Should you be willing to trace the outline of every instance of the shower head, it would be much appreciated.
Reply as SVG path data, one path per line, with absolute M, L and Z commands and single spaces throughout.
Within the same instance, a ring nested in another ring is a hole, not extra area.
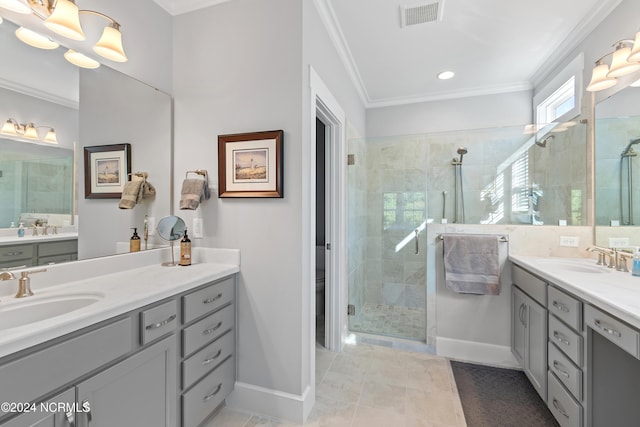
M 460 165 L 462 162 L 463 155 L 467 154 L 468 151 L 466 147 L 459 147 L 457 150 L 457 155 L 458 153 L 460 155 L 459 160 Z
M 550 135 L 545 138 L 541 140 L 538 140 L 534 143 L 537 145 L 543 148 L 545 148 L 547 143 L 550 139 L 552 142 L 555 138 L 555 135 Z
M 640 143 L 640 138 L 635 138 L 637 139 L 632 139 L 626 147 L 621 154 L 621 156 L 625 157 L 634 154 L 631 147 L 636 144 Z

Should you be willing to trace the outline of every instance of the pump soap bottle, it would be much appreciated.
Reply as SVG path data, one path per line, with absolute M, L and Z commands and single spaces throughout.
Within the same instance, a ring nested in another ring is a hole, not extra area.
M 179 266 L 187 266 L 191 265 L 191 241 L 187 234 L 187 229 L 185 229 L 183 238 L 180 243 L 180 257 Z
M 19 238 L 20 237 L 24 237 L 25 233 L 24 225 L 23 222 L 20 222 L 19 227 L 17 233 Z
M 130 252 L 136 252 L 140 251 L 141 244 L 141 240 L 137 233 L 137 228 L 133 228 L 134 231 L 132 236 L 130 240 Z
M 640 247 L 635 247 L 634 249 L 634 253 L 632 271 L 632 275 L 635 276 L 640 276 Z

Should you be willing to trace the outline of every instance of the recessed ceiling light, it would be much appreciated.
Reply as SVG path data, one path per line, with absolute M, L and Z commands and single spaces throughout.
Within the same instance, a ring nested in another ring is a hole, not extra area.
M 455 75 L 456 74 L 452 71 L 442 71 L 437 75 L 438 79 L 443 80 L 447 80 L 453 78 Z

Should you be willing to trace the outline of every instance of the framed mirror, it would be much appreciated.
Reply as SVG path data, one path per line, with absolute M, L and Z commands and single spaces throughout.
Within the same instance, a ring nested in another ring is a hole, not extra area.
M 597 104 L 595 110 L 595 245 L 607 247 L 619 247 L 640 246 L 640 88 L 629 86 Z

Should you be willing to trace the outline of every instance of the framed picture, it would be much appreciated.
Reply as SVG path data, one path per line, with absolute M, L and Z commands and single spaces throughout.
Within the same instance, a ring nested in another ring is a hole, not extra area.
M 124 187 L 131 169 L 131 144 L 115 144 L 111 145 L 84 147 L 85 199 L 97 198 L 120 198 Z
M 219 198 L 245 198 L 260 197 L 283 198 L 282 182 L 283 176 L 282 163 L 283 130 L 275 130 L 250 133 L 226 135 L 219 135 L 218 140 L 218 158 Z

